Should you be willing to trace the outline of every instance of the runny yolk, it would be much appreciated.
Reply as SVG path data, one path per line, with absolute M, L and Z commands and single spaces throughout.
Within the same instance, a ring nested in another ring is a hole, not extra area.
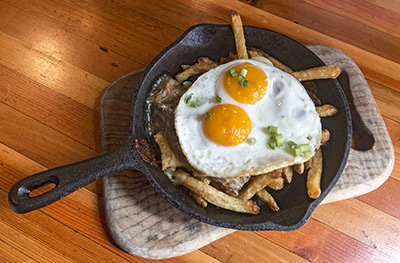
M 228 94 L 235 100 L 241 103 L 248 104 L 254 104 L 260 100 L 264 96 L 266 92 L 268 81 L 266 74 L 263 70 L 250 63 L 245 63 L 239 64 L 233 67 L 237 75 L 233 77 L 230 75 L 229 70 L 225 73 L 224 80 L 224 86 Z M 247 88 L 241 86 L 238 82 L 240 74 L 241 69 L 247 70 L 247 73 L 245 77 L 249 82 Z
M 238 106 L 230 104 L 222 104 L 213 107 L 205 114 L 204 119 L 203 128 L 205 133 L 209 139 L 220 145 L 227 146 L 232 146 L 237 145 L 245 141 L 249 135 L 252 129 L 251 121 L 246 112 Z

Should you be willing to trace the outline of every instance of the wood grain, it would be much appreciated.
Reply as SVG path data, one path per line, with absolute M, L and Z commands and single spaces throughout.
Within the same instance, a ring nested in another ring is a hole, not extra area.
M 113 243 L 107 228 L 101 181 L 94 183 L 45 208 L 23 215 L 13 213 L 7 203 L 7 192 L 16 181 L 31 174 L 50 168 L 88 158 L 99 154 L 100 148 L 98 113 L 101 96 L 108 85 L 120 76 L 144 67 L 161 51 L 192 25 L 200 23 L 229 23 L 229 9 L 239 11 L 244 24 L 265 27 L 285 34 L 305 44 L 323 44 L 340 49 L 354 60 L 365 75 L 393 143 L 395 163 L 391 176 L 380 188 L 363 196 L 320 206 L 311 220 L 300 230 L 289 232 L 236 232 L 185 255 L 163 261 L 168 262 L 347 262 L 398 262 L 400 258 L 399 232 L 400 126 L 399 94 L 400 90 L 400 66 L 399 31 L 400 3 L 396 0 L 336 1 L 295 0 L 291 1 L 185 0 L 158 1 L 120 0 L 110 1 L 16 0 L 0 0 L 0 245 L 1 262 L 154 262 L 150 260 L 132 256 Z
M 343 16 L 332 11 L 328 8 L 323 8 L 318 5 L 301 0 L 294 0 L 290 1 L 290 8 L 287 8 L 287 3 L 279 0 L 274 0 L 270 1 L 257 1 L 255 5 L 257 7 L 304 26 L 341 40 L 396 62 L 400 62 L 400 53 L 397 48 L 400 42 L 399 38 L 388 33 L 365 24 L 356 20 L 351 17 Z

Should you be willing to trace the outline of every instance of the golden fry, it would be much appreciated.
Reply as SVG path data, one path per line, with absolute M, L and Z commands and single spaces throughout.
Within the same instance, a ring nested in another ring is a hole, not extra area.
M 337 66 L 320 66 L 322 67 L 317 67 L 304 70 L 300 71 L 293 72 L 290 74 L 300 81 L 314 80 L 319 79 L 335 79 L 339 76 L 341 72 L 341 68 Z
M 289 73 L 293 72 L 293 70 L 275 58 L 266 53 L 261 50 L 253 48 L 248 51 L 250 58 L 252 58 L 260 56 L 267 58 L 273 65 L 275 67 L 285 72 Z
M 190 194 L 200 206 L 204 208 L 207 207 L 208 203 L 207 202 L 204 198 L 197 194 L 191 191 L 190 190 Z
M 309 96 L 314 103 L 314 104 L 319 105 L 321 105 L 321 101 L 320 100 L 316 95 L 316 94 L 308 90 L 307 91 L 307 92 Z
M 235 53 L 231 51 L 229 51 L 229 53 L 227 57 L 221 57 L 220 60 L 220 64 L 228 63 L 229 62 L 237 59 L 237 57 L 236 53 Z
M 187 188 L 194 193 L 201 196 L 208 202 L 225 209 L 234 211 L 239 212 L 253 214 L 259 214 L 260 208 L 254 201 L 241 200 L 237 198 L 232 197 L 197 179 L 192 177 L 187 173 L 181 170 L 174 171 L 174 176 L 176 180 Z
M 307 160 L 304 164 L 305 166 L 305 170 L 309 170 L 311 166 L 312 159 Z
M 305 167 L 304 163 L 300 163 L 298 164 L 294 164 L 293 167 L 296 172 L 296 173 L 300 175 L 304 173 Z
M 174 152 L 169 145 L 167 141 L 163 132 L 159 132 L 153 136 L 156 142 L 159 146 L 161 154 L 162 166 L 162 170 L 164 171 L 168 169 L 169 168 L 174 171 L 177 167 L 185 167 L 186 165 L 185 163 L 176 156 Z
M 198 204 L 204 208 L 207 207 L 208 203 L 207 202 L 204 198 L 197 194 L 191 191 L 190 190 L 190 195 L 195 199 Z M 210 179 L 205 177 L 200 177 L 202 178 L 196 178 L 206 184 L 210 184 L 211 180 Z
M 244 200 L 248 200 L 252 198 L 257 192 L 264 188 L 275 179 L 270 175 L 275 172 L 270 172 L 272 173 L 268 173 L 252 177 L 251 181 L 249 182 L 245 188 L 240 191 L 238 198 Z
M 282 171 L 282 175 L 285 180 L 287 183 L 291 183 L 292 182 L 293 174 L 293 167 L 291 166 L 286 166 L 288 167 L 284 167 Z
M 276 191 L 283 189 L 284 185 L 284 180 L 285 182 L 284 178 L 280 177 L 275 179 L 272 182 L 267 185 L 270 189 L 272 189 Z
M 232 10 L 231 13 L 231 24 L 233 31 L 235 40 L 237 55 L 238 59 L 246 59 L 248 58 L 247 49 L 245 43 L 245 39 L 244 35 L 242 22 L 240 16 L 237 12 Z
M 339 112 L 338 111 L 337 108 L 331 105 L 327 104 L 324 105 L 316 107 L 316 110 L 320 118 L 321 117 L 329 117 L 334 115 Z
M 181 83 L 186 80 L 190 77 L 199 74 L 209 71 L 209 70 L 218 66 L 219 65 L 215 62 L 206 57 L 199 57 L 196 64 L 190 65 L 182 65 L 183 71 L 179 73 L 175 76 L 176 80 Z
M 320 183 L 321 179 L 322 171 L 322 153 L 321 149 L 318 149 L 314 156 L 312 157 L 311 166 L 308 172 L 307 181 L 307 189 L 309 197 L 315 199 L 319 197 L 321 193 Z
M 268 204 L 273 211 L 279 211 L 279 209 L 280 209 L 275 200 L 265 189 L 263 189 L 258 192 L 257 191 L 257 196 L 264 202 Z
M 323 145 L 329 141 L 330 139 L 330 134 L 329 130 L 325 129 L 323 129 L 321 133 L 321 142 Z

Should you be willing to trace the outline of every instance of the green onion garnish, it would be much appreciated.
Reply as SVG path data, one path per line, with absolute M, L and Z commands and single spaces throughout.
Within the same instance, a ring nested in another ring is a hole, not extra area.
M 243 76 L 239 76 L 238 81 L 238 83 L 241 87 L 242 86 L 245 79 Z
M 230 76 L 233 77 L 237 76 L 237 73 L 236 73 L 234 68 L 231 68 L 229 71 Z
M 301 152 L 305 153 L 306 152 L 310 152 L 311 150 L 311 148 L 309 144 L 302 144 L 300 145 L 299 146 L 299 147 L 301 151 Z
M 213 115 L 212 114 L 211 112 L 206 112 L 205 116 L 207 120 L 211 120 Z
M 278 130 L 278 127 L 276 126 L 268 126 L 268 132 L 272 135 L 276 135 Z
M 297 147 L 297 144 L 292 141 L 288 141 L 287 144 L 289 147 L 293 149 Z
M 249 139 L 248 142 L 251 146 L 252 145 L 256 144 L 257 141 L 255 137 L 253 137 Z
M 243 81 L 242 88 L 248 88 L 249 84 L 249 80 L 246 79 Z
M 299 147 L 295 147 L 297 148 L 293 148 L 293 155 L 296 157 L 303 156 L 303 154 L 300 149 Z
M 222 102 L 222 98 L 221 97 L 217 95 L 215 99 L 217 103 L 221 103 Z
M 268 144 L 271 149 L 273 150 L 275 149 L 277 145 L 276 144 L 276 140 L 275 136 L 271 136 L 268 140 Z
M 244 77 L 246 77 L 247 73 L 247 70 L 242 68 L 240 71 L 240 75 Z
M 283 136 L 282 134 L 278 134 L 275 136 L 276 146 L 279 147 L 283 146 Z
M 200 105 L 199 100 L 198 98 L 193 99 L 193 93 L 191 93 L 185 100 L 185 104 L 186 104 L 190 107 L 198 107 Z

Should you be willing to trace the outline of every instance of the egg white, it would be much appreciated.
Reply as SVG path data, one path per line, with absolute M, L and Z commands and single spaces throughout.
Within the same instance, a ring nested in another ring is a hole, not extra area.
M 258 61 L 250 60 L 236 60 L 217 67 L 205 73 L 199 77 L 181 98 L 175 111 L 175 127 L 181 148 L 190 165 L 197 170 L 209 176 L 223 178 L 232 178 L 247 175 L 256 175 L 272 171 L 276 169 L 303 162 L 311 158 L 320 145 L 321 137 L 321 122 L 314 105 L 302 84 L 289 74 L 274 67 Z M 248 138 L 256 138 L 256 144 L 250 145 L 247 141 L 235 146 L 224 146 L 216 144 L 205 135 L 203 129 L 204 114 L 217 104 L 233 104 L 242 108 L 248 115 L 252 123 L 252 131 Z M 226 71 L 236 65 L 248 62 L 260 68 L 266 73 L 268 80 L 267 92 L 263 98 L 255 104 L 243 104 L 234 100 L 226 91 L 223 85 L 223 79 Z M 272 150 L 268 145 L 269 134 L 266 128 L 271 125 L 278 127 L 278 133 L 283 133 L 284 146 Z M 305 153 L 303 157 L 295 157 L 286 142 L 290 140 L 298 144 L 310 144 L 311 152 Z M 193 99 L 199 99 L 199 107 L 190 107 L 184 102 L 191 93 Z M 222 103 L 216 102 L 216 96 L 221 97 Z

